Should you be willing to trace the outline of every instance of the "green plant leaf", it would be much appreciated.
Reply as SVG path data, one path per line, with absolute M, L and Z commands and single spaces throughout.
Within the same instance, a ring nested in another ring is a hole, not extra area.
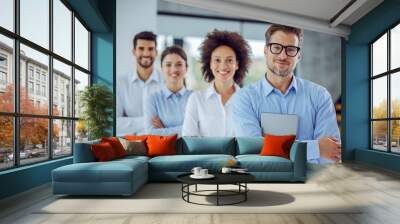
M 111 90 L 106 86 L 102 84 L 95 84 L 87 87 L 82 91 L 80 93 L 80 105 L 79 105 L 82 109 L 82 115 L 81 117 L 86 123 L 89 135 L 89 139 L 96 139 L 110 135 L 106 130 L 112 127 L 113 103 L 113 94 Z

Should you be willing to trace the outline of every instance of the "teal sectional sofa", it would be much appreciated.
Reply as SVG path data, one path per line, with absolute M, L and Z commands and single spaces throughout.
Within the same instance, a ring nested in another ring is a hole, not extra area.
M 194 167 L 198 166 L 209 169 L 210 172 L 218 172 L 226 165 L 228 160 L 235 159 L 242 168 L 247 168 L 250 173 L 254 175 L 259 182 L 304 182 L 306 178 L 306 143 L 296 142 L 291 147 L 290 160 L 280 157 L 258 155 L 263 145 L 263 138 L 251 138 L 209 137 L 183 137 L 177 140 L 177 155 L 151 157 L 141 156 L 128 156 L 121 159 L 105 162 L 96 162 L 89 145 L 99 142 L 95 141 L 75 144 L 74 157 L 74 163 L 52 170 L 52 185 L 54 194 L 83 195 L 131 195 L 147 182 L 175 181 L 178 175 L 189 172 Z

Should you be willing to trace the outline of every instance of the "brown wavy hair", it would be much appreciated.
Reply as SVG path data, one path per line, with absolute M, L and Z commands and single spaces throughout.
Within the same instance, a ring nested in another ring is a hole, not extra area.
M 281 31 L 285 33 L 291 33 L 295 34 L 298 38 L 299 42 L 299 46 L 302 46 L 303 43 L 304 33 L 303 29 L 298 28 L 294 27 L 277 24 L 272 24 L 267 30 L 265 33 L 265 36 L 266 44 L 269 44 L 271 36 L 277 31 Z
M 224 45 L 230 47 L 235 53 L 236 59 L 238 62 L 238 69 L 235 73 L 233 79 L 237 84 L 241 84 L 241 83 L 245 77 L 251 62 L 250 58 L 251 50 L 249 44 L 245 41 L 241 35 L 235 32 L 215 30 L 207 34 L 205 39 L 199 48 L 201 55 L 200 61 L 202 64 L 201 69 L 203 77 L 205 81 L 210 82 L 214 80 L 214 76 L 212 72 L 210 67 L 211 59 L 212 52 L 218 47 Z
M 187 60 L 187 56 L 185 52 L 181 47 L 177 45 L 175 45 L 165 48 L 161 55 L 161 65 L 167 55 L 173 54 L 177 54 L 178 55 L 185 61 L 186 67 L 188 67 Z

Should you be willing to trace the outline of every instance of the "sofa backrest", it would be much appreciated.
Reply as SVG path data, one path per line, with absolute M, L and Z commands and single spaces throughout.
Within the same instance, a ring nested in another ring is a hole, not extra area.
M 94 155 L 91 150 L 91 145 L 100 143 L 100 140 L 94 140 L 92 141 L 83 142 L 79 143 L 75 143 L 74 148 L 73 159 L 73 163 L 77 163 L 94 162 L 96 161 Z
M 178 155 L 186 154 L 190 155 L 201 154 L 223 154 L 235 156 L 235 155 L 250 154 L 259 154 L 263 145 L 263 137 L 239 137 L 235 139 L 234 137 L 182 137 L 178 139 L 176 147 Z M 91 150 L 91 144 L 96 144 L 100 143 L 100 140 L 93 140 L 95 141 L 90 141 L 78 143 L 75 143 L 73 159 L 74 163 L 95 162 L 96 160 Z
M 260 153 L 264 143 L 264 141 L 263 137 L 237 137 L 236 140 L 237 144 L 236 145 L 236 155 L 251 154 L 258 154 Z
M 235 138 L 231 137 L 183 137 L 178 141 L 177 148 L 177 154 L 187 154 L 191 155 L 196 154 L 220 154 L 235 155 Z

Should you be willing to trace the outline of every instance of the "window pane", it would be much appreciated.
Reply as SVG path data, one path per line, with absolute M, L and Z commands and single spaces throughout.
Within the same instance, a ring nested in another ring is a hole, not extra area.
M 70 120 L 53 120 L 53 157 L 59 157 L 72 154 L 72 121 Z
M 243 82 L 245 86 L 246 85 L 251 84 L 263 78 L 265 74 L 265 65 L 264 52 L 263 50 L 265 45 L 265 41 L 249 40 L 249 44 L 251 48 L 252 54 L 252 62 L 250 65 L 248 73 Z
M 21 35 L 29 40 L 38 44 L 45 48 L 48 48 L 49 42 L 49 0 L 34 0 L 36 1 L 28 0 L 20 0 L 20 29 Z
M 81 111 L 81 109 L 79 105 L 80 101 L 80 94 L 85 88 L 85 87 L 89 85 L 89 75 L 80 71 L 80 70 L 75 69 L 75 117 L 80 117 Z
M 72 16 L 72 12 L 59 0 L 53 0 L 53 18 L 54 16 L 53 25 L 53 51 L 58 54 L 70 60 L 71 60 L 71 54 L 72 42 L 71 44 L 72 27 L 71 20 Z
M 72 83 L 71 66 L 65 64 L 59 61 L 54 59 L 53 62 L 53 115 L 67 117 L 72 117 Z
M 372 117 L 375 118 L 387 118 L 387 77 L 385 76 L 380 78 L 372 80 L 373 84 L 373 113 Z
M 13 40 L 2 35 L 0 35 L 0 112 L 14 112 L 14 84 L 13 61 Z
M 398 72 L 396 73 L 391 75 L 391 116 L 394 117 L 400 118 L 400 76 L 400 72 Z
M 13 148 L 13 118 L 9 116 L 0 116 L 0 166 L 0 170 L 3 169 L 7 168 L 12 167 L 14 163 Z
M 86 69 L 89 69 L 89 34 L 87 30 L 86 29 L 76 17 L 75 20 L 75 63 L 81 66 Z
M 372 47 L 373 47 L 373 59 L 372 63 L 373 69 L 373 76 L 387 71 L 387 34 L 385 34 L 374 43 Z
M 391 151 L 393 152 L 400 153 L 400 120 L 395 120 L 391 121 Z
M 187 88 L 194 90 L 198 90 L 207 88 L 208 84 L 202 77 L 201 72 L 200 54 L 198 50 L 202 42 L 202 38 L 194 37 L 185 37 L 184 40 L 184 48 L 187 53 L 188 59 L 188 71 L 185 77 Z M 173 38 L 169 36 L 163 36 L 164 38 L 163 42 L 161 42 L 160 46 L 168 46 L 173 40 Z M 158 62 L 160 60 L 155 60 Z
M 38 118 L 21 117 L 20 120 L 20 164 L 25 164 L 37 162 L 43 160 L 49 159 L 48 148 L 48 119 Z
M 0 26 L 7 29 L 11 31 L 14 31 L 13 26 L 14 8 L 13 5 L 13 0 L 1 0 L 0 3 Z
M 400 24 L 391 30 L 391 69 L 394 69 L 400 67 Z
M 373 121 L 372 124 L 372 129 L 373 135 L 372 133 L 373 145 L 373 149 L 381 150 L 383 151 L 387 151 L 387 121 Z
M 48 106 L 49 102 L 48 91 L 48 56 L 21 44 L 20 74 L 21 89 L 20 90 L 20 107 L 21 113 L 29 114 L 33 114 L 48 115 Z
M 75 143 L 80 142 L 84 142 L 88 140 L 88 131 L 87 127 L 86 122 L 82 120 L 77 120 L 79 121 L 75 121 Z

